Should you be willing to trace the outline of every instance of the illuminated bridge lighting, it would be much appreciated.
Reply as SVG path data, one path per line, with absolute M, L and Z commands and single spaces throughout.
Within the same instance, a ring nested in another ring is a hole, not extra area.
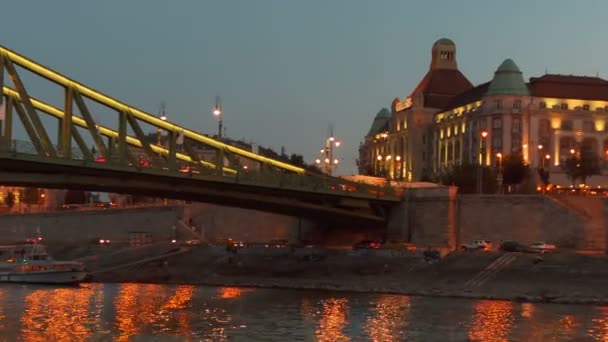
M 162 120 L 156 116 L 145 112 L 116 100 L 80 83 L 70 79 L 54 71 L 28 59 L 0 45 L 0 54 L 14 63 L 24 68 L 49 80 L 65 87 L 71 87 L 76 90 L 82 95 L 118 111 L 130 113 L 136 118 L 151 125 L 171 131 L 178 132 L 183 132 L 184 136 L 193 140 L 218 149 L 222 149 L 235 154 L 289 171 L 301 174 L 306 174 L 305 169 L 282 162 L 258 155 L 249 151 L 225 144 L 183 127 Z

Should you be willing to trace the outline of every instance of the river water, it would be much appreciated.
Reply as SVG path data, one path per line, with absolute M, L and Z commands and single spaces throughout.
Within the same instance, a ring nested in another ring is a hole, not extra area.
M 22 285 L 0 285 L 0 340 L 5 341 L 285 341 L 555 341 L 608 341 L 608 307 L 573 305 L 536 304 L 496 301 L 417 297 L 394 295 L 198 286 L 178 285 L 125 284 L 84 284 L 77 288 Z

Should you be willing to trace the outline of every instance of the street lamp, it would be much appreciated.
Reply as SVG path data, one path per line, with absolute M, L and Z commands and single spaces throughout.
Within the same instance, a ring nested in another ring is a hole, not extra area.
M 216 96 L 215 101 L 215 105 L 213 111 L 213 115 L 218 118 L 218 138 L 221 140 L 222 136 L 223 114 L 221 102 L 221 98 L 218 96 Z
M 486 147 L 485 145 L 486 141 L 485 141 L 488 135 L 488 132 L 484 130 L 480 134 L 481 136 L 479 149 L 480 151 L 480 161 L 478 177 L 478 193 L 483 193 L 483 167 L 485 163 L 485 153 Z
M 330 127 L 328 136 L 325 141 L 324 147 L 320 149 L 320 153 L 323 155 L 323 159 L 317 159 L 315 163 L 320 164 L 323 162 L 325 171 L 327 174 L 332 175 L 333 169 L 338 165 L 339 161 L 338 159 L 334 157 L 334 149 L 340 147 L 341 143 L 333 134 L 333 128 Z
M 167 120 L 167 117 L 165 111 L 166 106 L 164 102 L 161 102 L 160 108 L 159 115 L 160 120 L 165 121 Z M 160 127 L 157 127 L 157 145 L 161 146 L 162 142 L 162 131 Z

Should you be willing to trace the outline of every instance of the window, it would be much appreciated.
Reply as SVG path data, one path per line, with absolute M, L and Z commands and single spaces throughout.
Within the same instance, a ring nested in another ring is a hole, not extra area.
M 568 110 L 568 104 L 566 103 L 562 103 L 561 105 L 561 109 L 564 110 Z
M 511 148 L 512 152 L 517 153 L 521 152 L 522 146 L 522 139 L 520 134 L 513 134 L 512 137 L 512 144 Z
M 521 130 L 521 118 L 512 118 L 512 132 L 520 132 Z
M 458 135 L 459 133 L 459 127 L 460 126 L 456 125 L 454 127 L 454 135 Z
M 496 135 L 496 134 L 492 136 L 492 149 L 495 150 L 501 150 L 502 148 L 502 136 L 500 135 Z
M 539 122 L 539 135 L 541 136 L 545 136 L 550 134 L 550 121 L 547 119 L 541 119 Z
M 520 108 L 521 110 L 521 100 L 518 99 L 513 102 L 513 109 L 519 110 Z
M 422 144 L 425 144 L 425 134 L 423 134 L 422 137 Z M 448 137 L 450 136 L 450 132 L 448 127 Z
M 583 105 L 583 110 L 585 111 L 589 111 L 590 107 L 588 104 L 584 104 L 586 105 Z
M 493 129 L 498 129 L 502 128 L 502 119 L 500 118 L 494 118 L 492 121 L 492 125 Z
M 539 105 L 541 109 L 545 109 L 547 106 L 546 102 L 542 101 L 541 101 Z
M 570 131 L 573 129 L 572 121 L 568 120 L 563 120 L 561 123 L 561 130 Z
M 494 107 L 496 110 L 500 110 L 502 107 L 502 101 L 500 100 L 494 100 Z
M 586 132 L 595 132 L 595 126 L 593 121 L 584 121 L 583 124 L 583 131 Z

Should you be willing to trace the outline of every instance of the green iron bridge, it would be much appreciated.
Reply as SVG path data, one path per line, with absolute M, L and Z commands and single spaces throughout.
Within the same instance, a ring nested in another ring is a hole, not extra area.
M 401 199 L 391 188 L 381 188 L 349 181 L 340 178 L 311 173 L 300 167 L 266 157 L 207 136 L 128 105 L 54 71 L 10 50 L 0 46 L 0 159 L 0 184 L 5 185 L 85 190 L 137 194 L 158 197 L 198 201 L 296 216 L 327 222 L 337 222 L 347 225 L 385 226 L 389 209 Z M 25 86 L 22 77 L 44 78 L 62 93 L 63 101 L 60 105 L 54 105 L 35 97 L 33 91 Z M 110 127 L 98 124 L 100 115 L 113 116 L 117 127 Z M 151 142 L 145 132 L 151 128 L 167 139 Z M 29 140 L 16 140 L 13 133 L 20 126 Z M 212 152 L 214 157 L 203 160 L 200 155 L 200 147 Z M 253 167 L 243 167 L 244 161 Z

